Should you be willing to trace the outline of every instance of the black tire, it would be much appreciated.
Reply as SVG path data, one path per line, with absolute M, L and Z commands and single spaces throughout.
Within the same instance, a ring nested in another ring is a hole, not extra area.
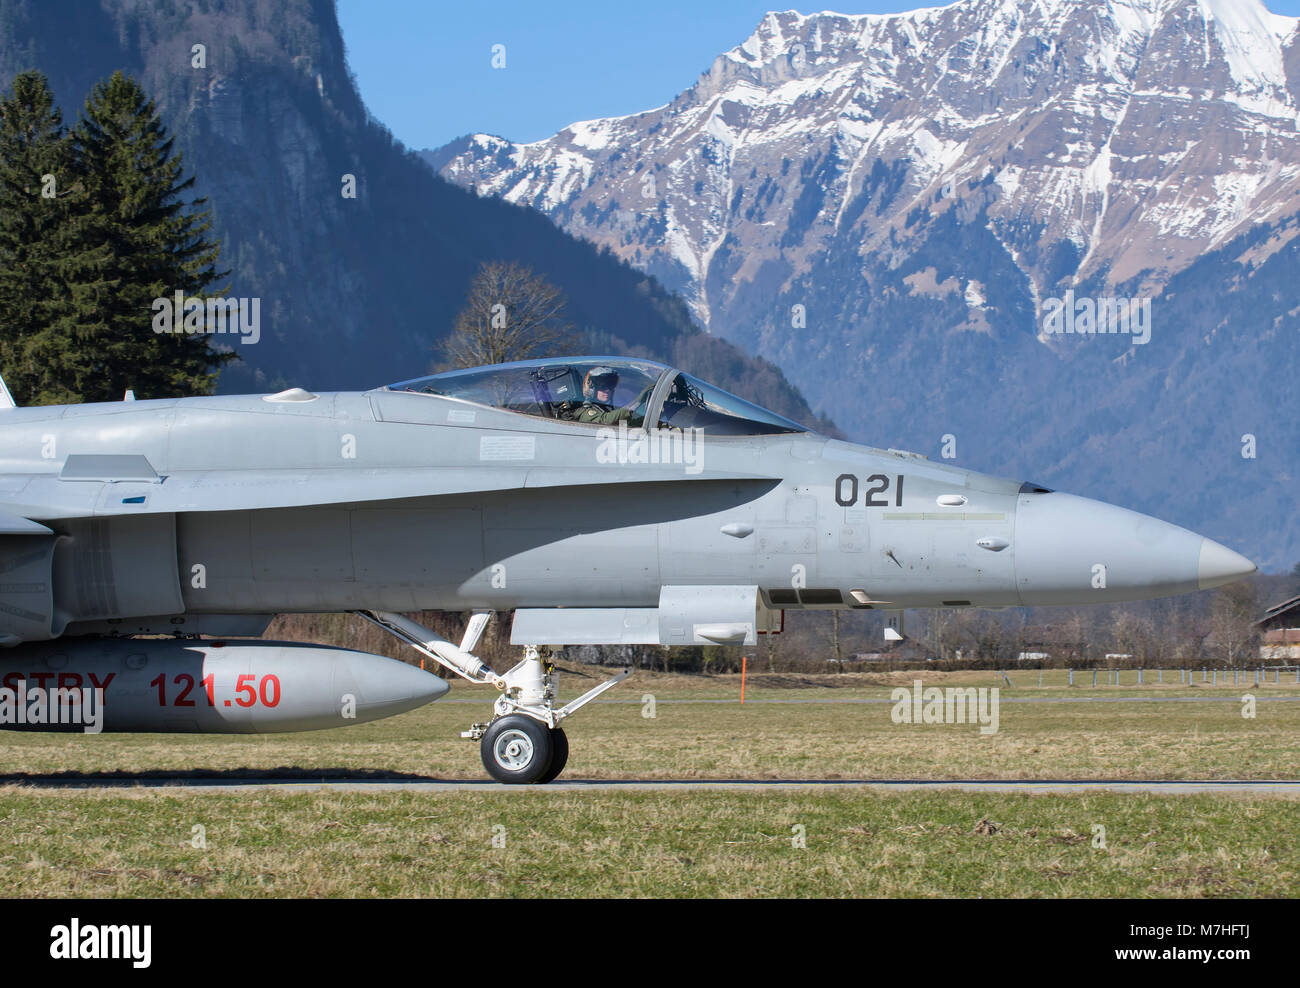
M 566 734 L 562 728 L 556 728 L 550 731 L 552 746 L 552 761 L 546 773 L 536 781 L 540 784 L 546 784 L 555 780 L 561 773 L 565 767 L 569 754 L 569 745 Z
M 552 761 L 553 745 L 550 728 L 529 717 L 516 714 L 499 718 L 490 725 L 481 742 L 481 758 L 486 769 L 493 778 L 505 784 L 530 784 L 544 781 Z

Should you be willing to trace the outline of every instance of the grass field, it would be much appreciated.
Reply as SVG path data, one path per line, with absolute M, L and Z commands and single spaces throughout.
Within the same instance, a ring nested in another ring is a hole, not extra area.
M 33 793 L 0 789 L 0 883 L 13 896 L 962 896 L 1295 896 L 1300 888 L 1300 852 L 1294 839 L 1295 802 L 1273 799 L 1112 795 L 1040 796 L 914 793 L 880 796 L 835 791 L 760 793 L 601 792 L 308 794 Z M 1094 847 L 1094 826 L 1105 827 L 1105 848 Z M 193 847 L 196 826 L 203 826 L 206 849 Z
M 86 791 L 32 786 L 33 776 L 61 773 L 238 777 L 274 773 L 298 779 L 375 774 L 454 779 L 483 779 L 477 745 L 456 736 L 470 722 L 487 718 L 490 693 L 457 684 L 448 698 L 398 718 L 326 732 L 262 736 L 0 734 L 5 785 L 0 786 L 0 884 L 14 896 L 316 896 L 540 895 L 803 896 L 1294 896 L 1300 894 L 1300 851 L 1295 848 L 1296 801 L 1260 796 L 1032 795 L 824 790 L 737 792 L 302 792 L 202 793 L 142 788 Z M 1011 673 L 1014 688 L 990 673 L 751 677 L 741 707 L 738 676 L 692 677 L 639 673 L 566 724 L 573 751 L 565 779 L 945 779 L 1293 779 L 1300 773 L 1300 688 L 1286 682 L 1248 687 L 1136 683 L 1129 672 L 1119 686 L 1037 684 L 1037 673 Z M 999 732 L 986 738 L 972 725 L 895 725 L 886 702 L 891 688 L 919 677 L 928 685 L 1002 686 Z M 605 673 L 588 670 L 561 678 L 562 697 L 575 696 Z M 1241 716 L 1245 691 L 1259 697 L 1254 719 Z M 1203 698 L 1195 702 L 1108 702 L 1131 698 Z M 196 825 L 204 827 L 207 849 L 192 846 Z M 1106 848 L 1093 847 L 1095 825 L 1105 828 Z
M 1243 718 L 1240 698 L 1246 689 L 1193 687 L 1011 688 L 990 673 L 924 673 L 925 685 L 1002 685 L 999 733 L 984 737 L 971 725 L 905 725 L 892 722 L 889 702 L 822 702 L 888 700 L 891 685 L 910 686 L 915 674 L 902 672 L 875 677 L 758 677 L 747 685 L 746 706 L 739 706 L 739 676 L 699 677 L 637 673 L 566 723 L 573 751 L 564 778 L 611 779 L 789 778 L 794 779 L 993 779 L 1290 779 L 1300 774 L 1300 689 L 1286 683 L 1249 688 L 1259 698 L 1254 719 Z M 403 716 L 331 731 L 260 736 L 0 734 L 0 753 L 6 773 L 210 771 L 257 774 L 295 768 L 310 777 L 363 772 L 402 773 L 448 779 L 483 778 L 478 746 L 458 736 L 472 721 L 489 719 L 491 692 L 457 683 L 449 697 Z M 573 675 L 561 677 L 562 698 L 572 697 L 605 675 L 596 671 L 589 680 Z M 1108 702 L 1108 697 L 1216 698 L 1218 702 Z M 1089 698 L 1105 702 L 1044 703 L 1039 700 Z M 654 717 L 643 698 L 654 695 Z

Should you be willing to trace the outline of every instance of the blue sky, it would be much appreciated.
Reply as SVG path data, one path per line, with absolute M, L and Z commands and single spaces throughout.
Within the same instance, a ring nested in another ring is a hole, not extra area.
M 448 0 L 336 0 L 350 65 L 370 111 L 411 149 L 437 147 L 462 134 L 485 131 L 523 142 L 544 138 L 576 120 L 631 113 L 661 105 L 692 84 L 720 53 L 744 41 L 769 9 L 825 10 L 823 4 L 803 6 L 746 0 Z M 915 2 L 872 2 L 828 5 L 844 13 L 891 12 L 941 4 L 941 0 Z M 1267 0 L 1273 13 L 1300 16 L 1300 0 Z M 505 45 L 505 69 L 492 69 L 493 45 Z

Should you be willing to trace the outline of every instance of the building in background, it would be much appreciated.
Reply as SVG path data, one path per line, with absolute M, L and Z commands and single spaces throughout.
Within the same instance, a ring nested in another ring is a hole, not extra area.
M 1268 660 L 1300 660 L 1300 595 L 1268 608 L 1263 617 L 1255 623 L 1263 636 L 1260 647 L 1260 658 Z

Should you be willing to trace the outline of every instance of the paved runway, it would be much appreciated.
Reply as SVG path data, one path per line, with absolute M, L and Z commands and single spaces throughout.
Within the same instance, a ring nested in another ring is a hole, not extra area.
M 417 776 L 309 779 L 306 773 L 266 778 L 235 777 L 227 781 L 143 775 L 107 778 L 66 773 L 55 776 L 2 776 L 0 781 L 40 789 L 74 792 L 88 789 L 163 792 L 170 794 L 185 792 L 220 793 L 272 792 L 287 793 L 328 791 L 357 793 L 406 792 L 427 794 L 464 792 L 539 793 L 565 792 L 714 791 L 794 791 L 824 789 L 847 790 L 878 794 L 925 791 L 958 791 L 991 793 L 1064 794 L 1099 792 L 1169 795 L 1262 795 L 1300 798 L 1300 780 L 1272 781 L 1244 780 L 1212 781 L 1043 780 L 655 780 L 561 780 L 545 786 L 505 786 L 489 780 L 440 780 Z

